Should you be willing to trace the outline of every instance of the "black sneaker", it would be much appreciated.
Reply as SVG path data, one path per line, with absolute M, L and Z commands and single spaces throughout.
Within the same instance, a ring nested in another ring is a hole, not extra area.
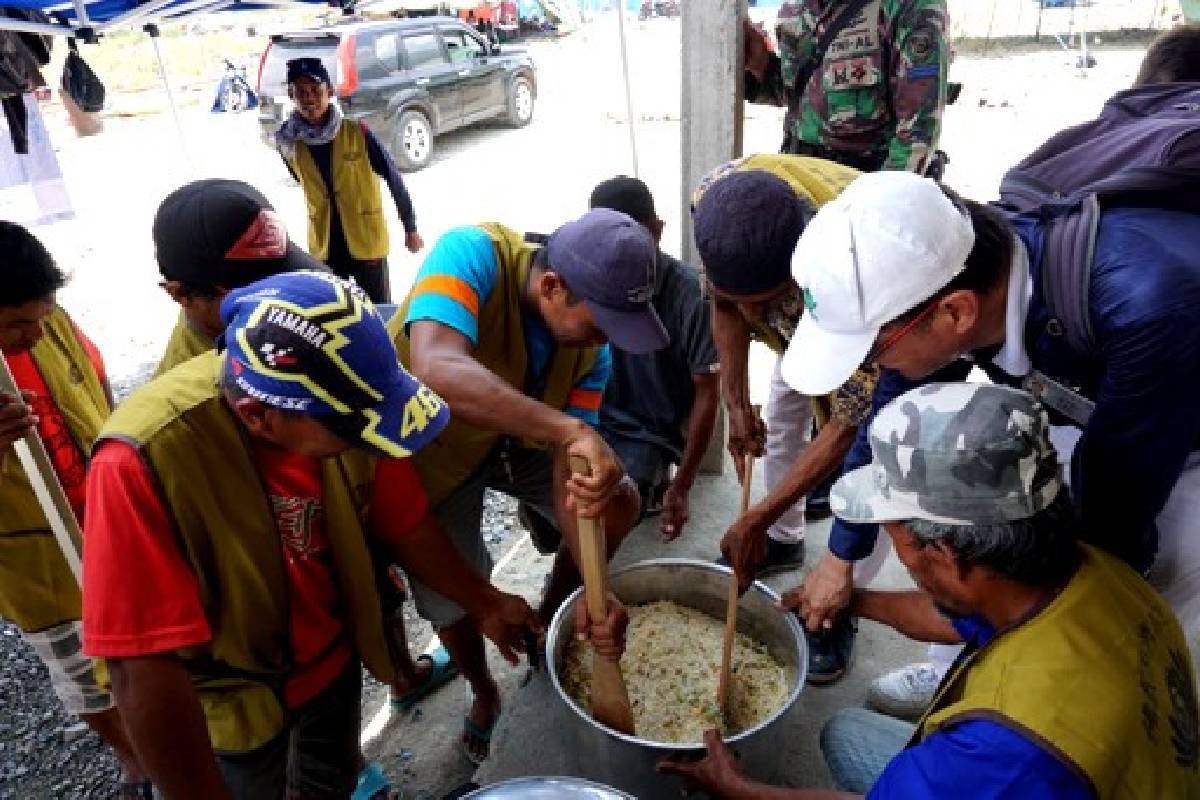
M 839 470 L 835 470 L 829 477 L 809 492 L 806 498 L 806 511 L 805 516 L 807 520 L 815 521 L 827 518 L 831 513 L 829 498 L 830 492 L 833 485 L 839 477 Z
M 782 543 L 768 537 L 768 548 L 766 558 L 758 570 L 755 577 L 760 578 L 799 569 L 803 566 L 805 555 L 804 540 L 792 543 Z M 728 560 L 722 555 L 715 563 L 726 567 L 730 566 Z
M 815 685 L 826 685 L 838 681 L 847 671 L 851 661 L 858 623 L 850 616 L 843 613 L 837 617 L 832 628 L 814 633 L 806 631 L 808 650 L 808 666 L 807 683 Z
M 757 574 L 760 578 L 799 569 L 803 566 L 805 558 L 805 545 L 803 540 L 790 543 L 782 543 L 768 537 L 768 547 L 766 559 L 760 567 Z

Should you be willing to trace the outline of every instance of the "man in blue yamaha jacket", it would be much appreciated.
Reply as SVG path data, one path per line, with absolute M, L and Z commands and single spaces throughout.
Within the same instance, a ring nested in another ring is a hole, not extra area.
M 784 360 L 783 375 L 799 392 L 816 394 L 838 384 L 865 360 L 884 367 L 874 400 L 875 410 L 918 383 L 964 379 L 974 365 L 994 380 L 1014 384 L 1054 381 L 1042 400 L 1063 428 L 1056 435 L 1088 540 L 1114 553 L 1146 576 L 1176 612 L 1195 654 L 1200 633 L 1200 211 L 1194 198 L 1182 198 L 1180 208 L 1117 207 L 1105 209 L 1099 225 L 1088 300 L 1097 346 L 1090 354 L 1072 350 L 1047 310 L 1041 283 L 1043 223 L 1033 215 L 1007 215 L 991 207 L 959 199 L 926 179 L 900 173 L 864 176 L 818 214 L 802 237 L 794 263 L 807 266 L 797 274 L 808 307 Z M 940 679 L 938 668 L 886 677 L 872 689 L 871 705 L 902 717 L 919 715 L 923 690 Z M 871 552 L 878 528 L 837 522 L 830 536 L 830 550 L 840 557 L 857 561 Z M 848 471 L 870 461 L 865 424 L 845 464 Z M 830 615 L 838 609 L 837 598 L 806 597 L 804 603 Z M 1077 407 L 1095 404 L 1083 425 Z

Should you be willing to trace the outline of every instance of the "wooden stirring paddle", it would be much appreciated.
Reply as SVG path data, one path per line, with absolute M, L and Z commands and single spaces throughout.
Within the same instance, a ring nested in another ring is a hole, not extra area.
M 577 516 L 580 556 L 586 606 L 589 618 L 593 622 L 603 621 L 607 615 L 607 556 L 603 520 L 581 516 Z M 595 719 L 613 729 L 629 734 L 635 733 L 629 696 L 618 664 L 593 654 L 591 697 L 592 714 Z M 584 457 L 572 456 L 570 462 L 572 472 L 585 476 L 591 476 L 591 466 Z
M 718 706 L 727 723 L 733 719 L 727 708 L 731 681 L 732 652 L 735 633 L 739 596 L 737 575 L 731 572 L 722 650 L 722 656 L 718 686 Z M 743 479 L 740 503 L 739 518 L 745 515 L 748 508 L 754 461 L 752 455 L 744 455 Z

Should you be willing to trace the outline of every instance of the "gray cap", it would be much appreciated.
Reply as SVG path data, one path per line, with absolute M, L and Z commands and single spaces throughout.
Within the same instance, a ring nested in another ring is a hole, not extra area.
M 961 525 L 1009 522 L 1028 518 L 1050 505 L 1062 486 L 1057 455 L 1048 437 L 1048 422 L 1044 410 L 1030 394 L 1006 386 L 972 383 L 941 383 L 911 389 L 879 411 L 869 429 L 872 463 L 844 475 L 832 489 L 830 500 L 833 513 L 848 522 L 882 522 L 918 519 Z

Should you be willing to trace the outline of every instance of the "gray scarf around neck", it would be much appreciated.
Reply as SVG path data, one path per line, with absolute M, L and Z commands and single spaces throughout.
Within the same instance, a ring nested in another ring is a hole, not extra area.
M 296 144 L 317 145 L 329 144 L 337 134 L 344 116 L 337 104 L 330 104 L 327 120 L 316 126 L 305 119 L 295 110 L 275 133 L 274 140 L 277 148 L 284 157 L 290 158 L 295 155 Z

